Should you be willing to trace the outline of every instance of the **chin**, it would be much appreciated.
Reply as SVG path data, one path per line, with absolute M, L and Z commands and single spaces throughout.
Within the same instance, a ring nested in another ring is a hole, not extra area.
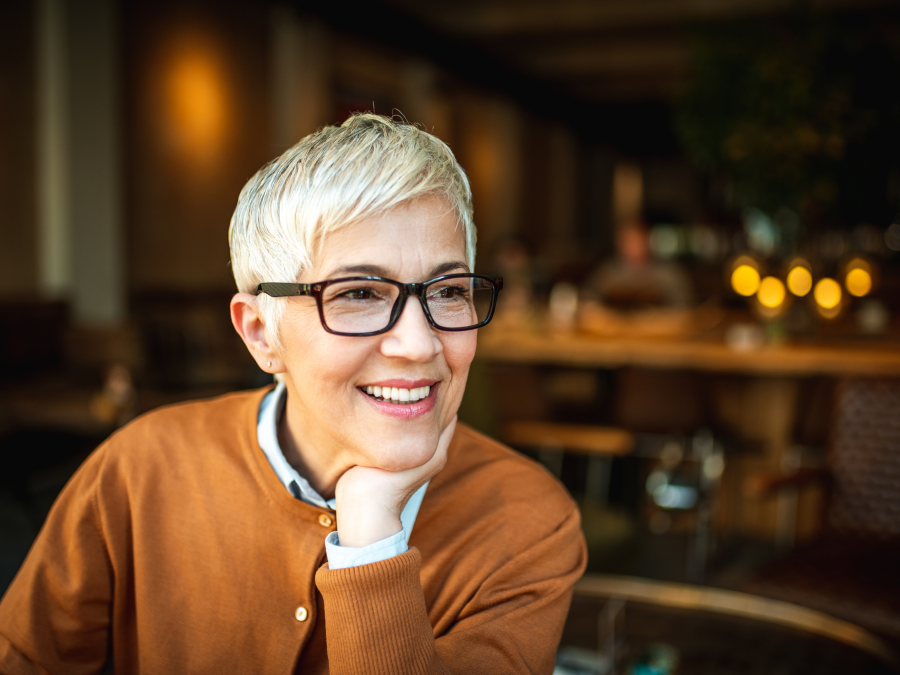
M 399 437 L 385 438 L 375 442 L 367 448 L 365 454 L 371 466 L 389 471 L 401 471 L 411 469 L 427 463 L 433 456 L 437 449 L 439 433 L 431 433 L 426 432 L 414 435 L 407 433 Z

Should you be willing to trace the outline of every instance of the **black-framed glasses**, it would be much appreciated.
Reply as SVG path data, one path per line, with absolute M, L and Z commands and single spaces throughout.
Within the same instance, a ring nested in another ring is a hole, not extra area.
M 267 282 L 258 285 L 257 294 L 264 293 L 272 297 L 311 296 L 315 298 L 323 328 L 329 333 L 346 336 L 371 336 L 385 333 L 393 328 L 400 316 L 409 296 L 418 296 L 429 324 L 442 331 L 464 331 L 478 328 L 489 323 L 495 310 L 497 296 L 503 285 L 502 278 L 465 273 L 440 276 L 421 283 L 405 283 L 378 276 L 356 276 L 306 284 Z

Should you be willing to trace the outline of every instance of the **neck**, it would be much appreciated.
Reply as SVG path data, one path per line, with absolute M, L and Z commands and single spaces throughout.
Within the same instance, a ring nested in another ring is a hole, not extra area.
M 326 439 L 318 438 L 312 430 L 306 428 L 302 417 L 292 404 L 292 400 L 296 404 L 297 396 L 293 394 L 290 382 L 287 382 L 287 399 L 284 413 L 278 423 L 278 441 L 287 462 L 326 500 L 334 498 L 338 479 L 353 465 L 344 463 L 340 453 L 328 450 L 334 445 Z M 303 439 L 302 448 L 299 439 Z

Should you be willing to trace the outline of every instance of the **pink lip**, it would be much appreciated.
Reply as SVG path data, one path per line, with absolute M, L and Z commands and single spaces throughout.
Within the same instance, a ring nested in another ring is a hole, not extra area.
M 358 386 L 362 388 L 369 386 L 392 387 L 409 389 L 435 385 L 439 381 L 422 379 L 414 381 L 399 379 L 390 380 L 375 382 L 369 382 Z
M 414 419 L 422 416 L 434 409 L 436 402 L 437 384 L 432 381 L 431 390 L 428 396 L 414 403 L 395 404 L 377 400 L 358 389 L 360 395 L 366 399 L 378 412 L 399 419 Z M 422 384 L 410 384 L 406 381 L 400 380 L 391 380 L 383 384 L 367 386 L 386 386 L 410 388 L 422 386 L 429 386 L 429 381 L 421 380 Z M 396 382 L 402 384 L 394 384 Z

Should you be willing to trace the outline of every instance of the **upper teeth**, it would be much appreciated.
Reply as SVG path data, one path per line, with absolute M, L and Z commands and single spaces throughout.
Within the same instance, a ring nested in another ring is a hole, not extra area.
M 415 402 L 429 396 L 431 386 L 426 386 L 410 389 L 393 387 L 367 386 L 366 393 L 371 396 L 397 402 Z

